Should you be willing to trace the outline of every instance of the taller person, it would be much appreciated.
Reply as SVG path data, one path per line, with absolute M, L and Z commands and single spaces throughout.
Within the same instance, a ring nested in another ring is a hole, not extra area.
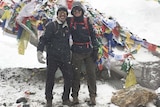
M 74 2 L 72 6 L 71 13 L 74 16 L 68 18 L 68 23 L 70 27 L 70 31 L 72 36 L 73 44 L 71 49 L 72 51 L 72 58 L 73 76 L 72 94 L 73 100 L 73 104 L 78 104 L 79 102 L 78 95 L 79 97 L 80 83 L 80 76 L 82 64 L 83 61 L 86 69 L 87 78 L 87 82 L 89 93 L 90 100 L 88 104 L 91 105 L 96 105 L 96 99 L 95 101 L 97 89 L 96 86 L 96 74 L 95 69 L 96 71 L 96 65 L 95 61 L 97 60 L 98 46 L 97 39 L 96 41 L 96 36 L 91 23 L 90 24 L 89 18 L 84 17 L 84 10 L 80 2 L 76 1 L 78 2 Z
M 52 93 L 54 85 L 55 73 L 59 67 L 62 72 L 64 80 L 64 91 L 62 97 L 63 105 L 67 105 L 70 106 L 71 104 L 69 97 L 72 84 L 72 70 L 69 68 L 71 68 L 70 53 L 70 48 L 69 39 L 70 35 L 68 27 L 66 20 L 68 13 L 67 8 L 63 7 L 59 7 L 57 11 L 57 16 L 56 20 L 47 24 L 46 29 L 44 33 L 40 38 L 37 49 L 37 53 L 38 61 L 41 63 L 45 63 L 43 58 L 43 53 L 44 47 L 46 47 L 47 59 L 47 75 L 45 91 L 45 97 L 47 102 L 46 107 L 52 107 L 53 105 L 52 106 L 53 93 Z

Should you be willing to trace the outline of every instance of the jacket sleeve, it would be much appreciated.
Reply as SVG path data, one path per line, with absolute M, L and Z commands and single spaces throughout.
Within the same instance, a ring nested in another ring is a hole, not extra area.
M 37 48 L 37 51 L 39 51 L 43 52 L 44 51 L 44 47 L 50 43 L 51 41 L 51 37 L 52 37 L 54 33 L 53 33 L 55 28 L 54 25 L 54 23 L 52 22 L 46 25 L 46 29 L 43 35 L 40 37 Z
M 89 18 L 88 19 L 89 21 L 88 22 L 90 34 L 91 40 L 93 47 L 94 50 L 97 50 L 98 48 L 98 42 L 96 38 L 96 34 L 94 30 L 93 26 Z

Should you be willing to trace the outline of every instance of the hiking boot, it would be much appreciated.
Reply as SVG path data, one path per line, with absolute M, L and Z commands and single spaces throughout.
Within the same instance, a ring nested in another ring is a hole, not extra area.
M 88 101 L 88 105 L 96 105 L 96 102 L 95 97 L 91 97 L 89 103 Z
M 74 105 L 79 104 L 79 102 L 78 97 L 74 97 L 73 100 L 72 104 Z
M 72 102 L 69 100 L 63 100 L 63 105 L 65 105 L 72 106 Z
M 52 100 L 47 100 L 47 102 L 46 107 L 52 107 Z

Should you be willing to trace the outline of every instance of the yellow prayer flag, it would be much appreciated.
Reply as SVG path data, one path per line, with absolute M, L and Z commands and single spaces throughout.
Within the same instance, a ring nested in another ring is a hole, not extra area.
M 30 35 L 29 32 L 28 32 L 25 30 L 23 30 L 22 35 L 19 41 L 18 46 L 18 53 L 22 55 L 24 55 L 25 51 L 25 50 L 27 47 L 29 40 Z
M 136 49 L 137 49 L 138 52 L 141 47 L 141 44 L 139 44 Z
M 129 32 L 125 32 L 126 38 L 125 42 L 126 42 L 127 45 L 133 45 L 134 44 L 134 40 L 133 40 L 129 37 L 131 37 L 131 34 Z
M 130 68 L 126 78 L 125 84 L 125 88 L 128 88 L 136 84 L 137 84 L 136 76 L 135 76 L 133 68 Z

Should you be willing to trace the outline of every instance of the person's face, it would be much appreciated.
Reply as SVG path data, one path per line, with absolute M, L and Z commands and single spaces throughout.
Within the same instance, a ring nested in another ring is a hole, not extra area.
M 57 17 L 61 22 L 65 22 L 65 21 L 67 17 L 67 12 L 62 10 L 60 12 L 59 10 Z
M 79 7 L 75 7 L 73 10 L 73 15 L 76 17 L 80 17 L 82 14 L 82 9 Z

